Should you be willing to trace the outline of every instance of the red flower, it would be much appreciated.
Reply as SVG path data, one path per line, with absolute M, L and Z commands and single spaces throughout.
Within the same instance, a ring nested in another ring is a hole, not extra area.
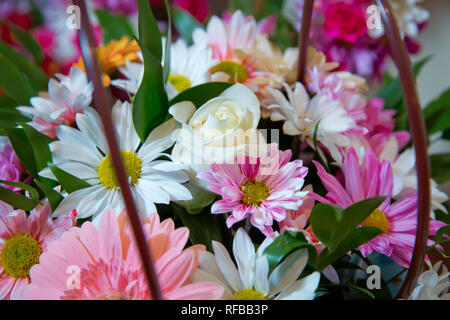
M 325 20 L 323 25 L 325 34 L 332 39 L 340 39 L 348 43 L 355 43 L 357 40 L 366 35 L 367 28 L 366 27 L 366 18 L 363 10 L 358 6 L 341 2 L 333 3 L 327 6 L 324 11 Z
M 209 14 L 210 12 L 209 6 L 207 0 L 174 0 L 172 5 L 178 7 L 187 11 L 193 16 L 200 22 L 203 22 Z

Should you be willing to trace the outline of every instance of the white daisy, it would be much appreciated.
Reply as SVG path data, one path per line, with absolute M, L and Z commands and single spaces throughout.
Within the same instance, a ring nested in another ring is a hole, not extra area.
M 307 142 L 310 146 L 314 148 L 314 133 L 316 129 L 316 125 L 320 122 L 317 131 L 317 140 L 321 142 L 327 147 L 336 146 L 344 146 L 348 144 L 348 138 L 342 134 L 355 126 L 355 121 L 350 117 L 342 104 L 339 100 L 331 100 L 328 95 L 324 94 L 319 91 L 311 100 L 302 83 L 296 82 L 294 92 L 286 83 L 284 86 L 287 97 L 279 90 L 268 87 L 268 97 L 262 102 L 271 112 L 271 121 L 285 121 L 283 127 L 283 132 L 288 135 L 295 136 L 299 135 L 301 139 Z
M 33 107 L 21 106 L 16 108 L 24 113 L 34 115 L 33 121 L 30 124 L 39 131 L 53 138 L 55 137 L 56 133 L 55 131 L 56 127 L 62 124 L 70 125 L 74 123 L 77 114 L 83 112 L 90 105 L 92 98 L 93 86 L 88 81 L 85 73 L 78 68 L 72 66 L 68 76 L 61 74 L 54 74 L 60 80 L 50 79 L 48 92 L 41 92 L 39 97 L 34 97 L 29 100 Z
M 245 300 L 265 300 L 270 299 L 281 300 L 309 300 L 313 299 L 320 280 L 320 273 L 315 272 L 304 278 L 297 280 L 306 265 L 308 258 L 307 249 L 298 250 L 291 254 L 269 274 L 269 266 L 267 258 L 261 253 L 273 240 L 268 238 L 263 242 L 256 252 L 253 243 L 245 231 L 241 228 L 237 232 L 233 241 L 233 252 L 238 268 L 234 263 L 226 249 L 221 243 L 213 241 L 214 255 L 206 251 L 199 253 L 199 268 L 192 274 L 191 281 L 205 281 L 218 283 L 225 289 L 222 299 Z
M 72 192 L 65 198 L 54 212 L 54 216 L 59 216 L 76 208 L 79 217 L 84 218 L 92 216 L 95 218 L 107 208 L 114 209 L 116 213 L 120 213 L 124 207 L 119 185 L 112 164 L 112 160 L 99 116 L 94 109 L 90 108 L 83 114 L 78 114 L 76 120 L 79 130 L 66 126 L 57 127 L 57 135 L 59 140 L 50 144 L 54 162 L 56 166 L 89 183 L 91 187 Z M 180 171 L 181 166 L 171 161 L 157 159 L 161 157 L 166 157 L 170 159 L 170 155 L 164 153 L 173 143 L 169 133 L 173 130 L 176 121 L 170 120 L 153 130 L 147 139 L 142 145 L 133 125 L 132 116 L 132 107 L 128 102 L 115 104 L 112 111 L 112 116 L 118 138 L 119 145 L 131 188 L 139 211 L 144 216 L 156 212 L 155 203 L 168 203 L 175 200 L 188 200 L 192 198 L 190 192 L 181 184 L 189 179 L 184 172 Z M 51 177 L 47 168 L 41 175 Z
M 445 265 L 442 264 L 442 261 L 438 261 L 434 266 L 429 265 L 430 269 L 422 273 L 419 277 L 416 286 L 410 295 L 409 300 L 450 300 L 450 293 L 448 293 L 450 286 L 450 282 L 449 278 L 450 274 L 447 269 Z M 442 268 L 442 273 L 440 274 L 438 273 L 442 265 Z
M 169 99 L 173 98 L 179 93 L 191 87 L 208 82 L 212 79 L 208 70 L 218 62 L 212 59 L 212 51 L 204 46 L 198 45 L 187 46 L 183 39 L 179 39 L 171 45 L 170 67 L 170 71 L 166 88 Z M 121 79 L 113 80 L 111 84 L 121 88 L 132 94 L 136 94 L 142 80 L 144 72 L 144 65 L 141 63 L 127 62 L 125 67 L 119 69 L 128 79 Z M 143 61 L 142 55 L 140 52 L 138 57 Z M 163 39 L 163 49 L 165 46 L 165 39 Z

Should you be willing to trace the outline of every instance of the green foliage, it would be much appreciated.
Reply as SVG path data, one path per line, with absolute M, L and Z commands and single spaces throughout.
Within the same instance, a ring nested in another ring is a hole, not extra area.
M 28 198 L 9 189 L 0 186 L 0 200 L 5 202 L 17 209 L 26 210 L 31 210 L 36 206 L 38 202 L 36 200 Z M 2 181 L 2 183 L 9 184 L 7 185 L 12 185 L 12 183 Z
M 442 183 L 447 182 L 450 178 L 450 170 L 448 170 L 448 169 L 450 165 L 450 153 L 446 153 L 448 154 L 439 154 L 430 156 L 431 165 L 432 177 L 437 183 Z
M 123 36 L 127 36 L 131 39 L 135 38 L 134 32 L 127 19 L 125 15 L 119 14 L 114 14 L 106 10 L 96 10 L 95 12 L 98 18 L 100 24 L 102 28 L 104 36 L 104 42 L 107 43 L 113 40 L 120 40 Z
M 172 18 L 171 13 L 170 6 L 167 0 L 164 0 L 167 12 L 168 18 L 168 29 L 167 36 L 164 53 L 164 57 L 163 80 L 165 84 L 168 80 L 169 74 L 170 74 L 171 54 L 172 32 Z
M 186 101 L 191 101 L 198 108 L 208 101 L 220 95 L 224 91 L 232 85 L 230 83 L 220 82 L 211 82 L 209 83 L 201 84 L 188 89 L 180 93 L 174 98 L 170 101 L 170 105 L 173 105 L 179 102 Z
M 36 184 L 42 191 L 45 195 L 49 202 L 50 206 L 53 212 L 56 209 L 59 204 L 64 198 L 61 194 L 45 183 L 35 179 L 34 181 Z
M 299 249 L 307 247 L 312 249 L 309 254 L 310 259 L 314 259 L 316 255 L 316 249 L 309 245 L 303 233 L 299 232 L 285 231 L 283 234 L 275 238 L 275 240 L 268 246 L 264 249 L 263 254 L 266 255 L 269 263 L 269 270 L 271 271 L 286 257 L 291 253 Z
M 41 64 L 44 60 L 44 56 L 43 51 L 38 41 L 35 40 L 30 33 L 20 28 L 15 26 L 12 24 L 8 24 L 8 27 L 16 38 L 20 43 L 24 49 L 31 53 L 37 63 Z
M 424 116 L 426 120 L 427 130 L 429 135 L 445 130 L 450 129 L 450 87 L 436 99 L 426 106 L 424 110 Z
M 182 9 L 174 7 L 173 9 L 173 18 L 174 24 L 177 30 L 180 34 L 183 39 L 189 44 L 193 42 L 192 35 L 194 29 L 199 28 L 203 28 L 203 25 L 198 22 L 190 13 Z
M 138 0 L 138 7 L 139 13 L 138 18 L 139 40 L 141 48 L 147 48 L 152 55 L 160 62 L 162 58 L 162 51 L 161 34 L 154 16 L 150 6 L 149 1 L 145 0 Z
M 385 199 L 381 197 L 374 197 L 354 204 L 344 210 L 340 207 L 326 204 L 317 204 L 313 209 L 310 216 L 310 223 L 313 231 L 317 238 L 327 247 L 318 258 L 316 266 L 318 270 L 321 270 L 348 252 L 371 240 L 374 237 L 382 232 L 380 229 L 372 227 L 358 227 L 382 202 Z
M 207 210 L 195 215 L 190 214 L 183 208 L 173 203 L 172 207 L 174 214 L 181 219 L 182 222 L 185 227 L 189 228 L 189 235 L 190 239 L 193 244 L 201 244 L 205 245 L 208 250 L 212 252 L 212 240 L 223 242 L 221 229 L 221 225 L 219 219 L 223 218 L 219 215 L 213 215 Z
M 52 164 L 49 164 L 49 168 L 55 177 L 64 189 L 69 194 L 73 192 L 81 189 L 90 187 L 91 185 L 85 181 L 76 177 L 61 169 Z

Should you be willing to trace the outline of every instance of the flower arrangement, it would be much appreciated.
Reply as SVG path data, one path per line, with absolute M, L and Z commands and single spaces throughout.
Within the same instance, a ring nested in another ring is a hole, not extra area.
M 414 299 L 449 299 L 448 269 L 434 257 L 444 255 L 449 232 L 446 195 L 437 184 L 448 180 L 448 150 L 437 155 L 430 145 L 432 177 L 428 174 L 426 141 L 448 145 L 448 91 L 423 109 L 427 130 L 420 127 L 422 114 L 408 122 L 418 110 L 417 93 L 407 87 L 414 82 L 408 59 L 400 59 L 429 16 L 412 1 L 379 1 L 379 11 L 392 4 L 393 11 L 378 29 L 368 29 L 366 11 L 371 1 L 292 0 L 260 2 L 253 14 L 243 2 L 231 1 L 231 10 L 222 16 L 210 15 L 207 1 L 88 1 L 80 0 L 73 3 L 47 1 L 30 9 L 28 2 L 2 1 L 0 56 L 0 293 L 1 299 L 105 300 L 127 299 L 207 300 L 280 300 L 409 298 Z M 385 73 L 382 87 L 372 81 L 382 75 L 389 55 L 399 66 L 401 79 Z M 412 67 L 416 74 L 428 60 L 422 60 Z M 373 277 L 369 273 L 375 266 L 381 272 Z M 420 270 L 424 260 L 431 270 Z

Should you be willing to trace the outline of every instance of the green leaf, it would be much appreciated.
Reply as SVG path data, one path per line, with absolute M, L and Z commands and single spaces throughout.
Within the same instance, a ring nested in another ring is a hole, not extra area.
M 5 43 L 0 41 L 0 54 L 4 55 L 9 61 L 15 65 L 17 69 L 21 71 L 28 79 L 34 88 L 38 91 L 47 91 L 49 79 L 48 77 L 39 66 L 29 59 Z
M 107 43 L 112 40 L 120 40 L 122 37 L 127 36 L 131 39 L 135 38 L 134 32 L 127 19 L 124 15 L 120 14 L 116 14 L 112 13 L 107 10 L 96 10 L 95 12 L 98 18 L 100 24 L 104 33 L 104 42 Z
M 448 170 L 448 169 L 450 165 L 450 153 L 446 153 L 448 154 L 439 154 L 430 156 L 431 165 L 432 177 L 437 183 L 444 183 L 450 180 L 450 170 Z
M 212 215 L 209 211 L 205 210 L 201 213 L 193 215 L 188 213 L 185 209 L 173 203 L 173 208 L 174 214 L 180 218 L 182 222 L 185 227 L 189 228 L 189 235 L 190 239 L 193 244 L 201 244 L 205 245 L 208 250 L 212 252 L 212 240 L 223 242 L 220 222 L 219 224 L 220 215 Z
M 137 134 L 141 139 L 144 142 L 150 132 L 164 121 L 168 112 L 169 104 L 167 95 L 163 81 L 163 70 L 159 60 L 147 49 L 145 47 L 141 47 L 144 60 L 144 73 L 142 82 L 135 97 L 133 105 L 133 120 Z
M 196 20 L 190 13 L 180 8 L 175 7 L 171 10 L 173 10 L 173 18 L 174 24 L 177 30 L 181 35 L 182 38 L 189 44 L 193 42 L 192 36 L 194 29 L 199 28 L 203 28 L 203 25 Z
M 437 232 L 435 236 L 435 241 L 436 243 L 440 243 L 440 242 L 448 237 L 450 237 L 450 225 L 446 225 L 446 226 L 441 227 Z M 444 235 L 448 236 L 446 237 L 444 236 Z
M 201 84 L 188 89 L 180 93 L 174 98 L 170 101 L 170 105 L 173 105 L 179 102 L 186 101 L 191 101 L 198 108 L 208 101 L 220 95 L 224 91 L 232 85 L 230 83 L 220 82 L 211 82 L 209 83 Z
M 6 188 L 0 186 L 0 200 L 1 200 L 9 204 L 15 208 L 28 211 L 34 209 L 37 204 L 37 202 L 24 196 Z
M 0 53 L 0 88 L 4 90 L 8 96 L 12 98 L 19 104 L 28 105 L 31 98 L 37 95 L 37 91 L 34 90 L 27 79 L 13 63 L 7 59 L 4 55 Z
M 323 204 L 316 205 L 313 209 L 310 216 L 310 223 L 314 233 L 320 241 L 324 244 L 331 250 L 338 246 L 343 239 L 375 210 L 383 202 L 384 198 L 382 197 L 374 197 L 356 203 L 342 211 L 340 207 Z
M 180 201 L 176 201 L 177 204 L 183 207 L 191 214 L 197 214 L 201 212 L 205 207 L 209 205 L 217 198 L 217 194 L 213 193 L 202 188 L 191 182 L 188 182 L 183 184 L 189 191 L 192 195 L 193 199 L 191 200 Z
M 26 124 L 22 123 L 21 125 L 32 147 L 34 155 L 36 167 L 36 170 L 39 171 L 47 167 L 47 163 L 52 161 L 52 157 L 49 145 L 54 140 L 51 138 L 41 133 L 32 127 Z
M 31 186 L 27 184 L 22 183 L 13 181 L 1 180 L 0 179 L 0 184 L 4 184 L 8 185 L 28 191 L 30 194 L 31 199 L 37 203 L 39 202 L 39 194 L 37 190 Z
M 12 128 L 16 127 L 18 122 L 25 122 L 30 121 L 30 119 L 19 112 L 13 109 L 0 109 L 0 128 Z
M 297 232 L 285 231 L 283 234 L 275 238 L 275 240 L 268 246 L 267 246 L 263 252 L 264 255 L 266 255 L 269 263 L 269 272 L 275 268 L 287 255 L 296 250 L 302 248 L 309 246 L 308 242 L 302 232 Z
M 61 169 L 52 164 L 47 165 L 49 168 L 66 192 L 70 194 L 71 193 L 78 190 L 90 187 L 91 185 L 85 181 L 80 179 Z
M 450 128 L 450 87 L 436 99 L 431 102 L 424 110 L 424 116 L 426 120 L 427 129 L 428 135 L 430 135 L 442 131 L 444 131 Z
M 8 27 L 16 38 L 27 51 L 32 54 L 36 61 L 40 64 L 44 61 L 44 57 L 43 51 L 39 43 L 32 37 L 30 33 L 24 30 L 9 23 Z
M 375 295 L 369 290 L 368 289 L 357 286 L 350 284 L 346 283 L 348 284 L 329 284 L 322 286 L 325 288 L 335 288 L 339 287 L 351 289 L 363 294 L 366 296 L 370 297 L 371 299 L 375 299 Z
M 164 62 L 163 79 L 164 83 L 167 83 L 169 76 L 170 72 L 171 54 L 172 30 L 172 20 L 170 6 L 167 0 L 164 0 L 167 12 L 168 18 L 168 28 L 166 41 L 165 45 L 164 56 Z
M 344 240 L 340 242 L 338 246 L 334 250 L 330 250 L 327 248 L 324 249 L 317 259 L 316 268 L 321 271 L 327 266 L 331 264 L 343 256 L 348 252 L 368 242 L 378 235 L 384 232 L 376 227 L 360 227 L 350 232 Z
M 49 202 L 52 210 L 53 211 L 56 209 L 59 204 L 64 198 L 62 195 L 51 187 L 44 183 L 36 179 L 34 181 L 36 184 L 42 191 L 45 195 Z
M 401 105 L 403 98 L 403 93 L 400 79 L 397 77 L 385 86 L 378 92 L 377 96 L 384 99 L 385 103 L 385 108 L 398 109 Z M 428 56 L 418 61 L 412 66 L 414 76 L 418 77 L 417 76 L 420 72 L 425 64 L 431 59 L 431 56 Z
M 247 15 L 253 15 L 253 3 L 252 1 L 244 0 L 230 0 L 229 3 L 229 4 L 231 11 L 241 10 L 241 11 Z
M 162 58 L 162 50 L 161 35 L 157 23 L 153 14 L 148 0 L 138 0 L 138 21 L 139 37 L 141 49 L 146 48 L 160 62 Z
M 13 128 L 9 129 L 4 129 L 4 131 L 8 137 L 11 144 L 18 158 L 23 166 L 29 171 L 32 176 L 37 177 L 37 173 L 38 171 L 36 167 L 36 163 L 35 159 L 31 144 L 25 132 L 22 128 Z

